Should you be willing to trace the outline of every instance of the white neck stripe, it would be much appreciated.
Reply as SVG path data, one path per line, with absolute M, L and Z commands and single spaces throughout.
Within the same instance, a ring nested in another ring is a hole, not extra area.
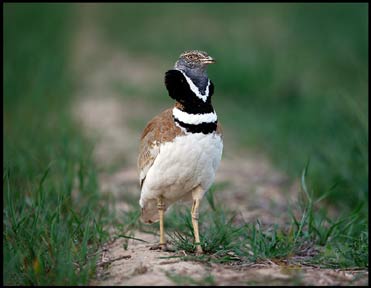
M 206 102 L 207 99 L 209 95 L 209 92 L 210 80 L 208 80 L 208 83 L 204 94 L 201 93 L 199 89 L 193 82 L 182 70 L 178 69 L 176 70 L 180 71 L 183 74 L 193 93 L 199 98 L 205 102 Z
M 190 114 L 180 110 L 174 106 L 173 111 L 173 116 L 178 120 L 184 123 L 189 124 L 197 125 L 203 123 L 213 123 L 217 121 L 217 116 L 215 112 L 215 111 L 210 113 L 200 114 Z

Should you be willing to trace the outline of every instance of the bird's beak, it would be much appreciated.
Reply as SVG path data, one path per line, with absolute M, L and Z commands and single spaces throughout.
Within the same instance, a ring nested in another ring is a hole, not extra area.
M 206 58 L 202 59 L 202 63 L 205 64 L 212 64 L 217 62 L 211 57 L 209 56 Z

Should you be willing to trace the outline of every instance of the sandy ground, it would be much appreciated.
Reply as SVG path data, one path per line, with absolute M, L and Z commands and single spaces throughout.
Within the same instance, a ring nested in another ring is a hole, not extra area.
M 95 141 L 94 157 L 100 172 L 99 179 L 102 193 L 110 193 L 115 200 L 114 208 L 119 213 L 128 210 L 130 206 L 125 201 L 125 193 L 138 198 L 140 193 L 136 168 L 136 161 L 141 130 L 130 129 L 128 122 L 138 119 L 150 119 L 159 112 L 148 106 L 143 100 L 119 94 L 113 87 L 112 83 L 119 82 L 123 85 L 127 83 L 139 85 L 145 81 L 149 85 L 162 85 L 163 71 L 158 70 L 160 60 L 149 57 L 141 58 L 134 57 L 127 52 L 109 45 L 101 39 L 98 28 L 94 22 L 94 6 L 79 9 L 79 19 L 72 49 L 71 69 L 79 80 L 77 101 L 71 108 L 74 116 L 86 135 Z M 368 271 L 321 269 L 313 267 L 286 265 L 269 261 L 262 263 L 231 265 L 182 261 L 177 258 L 160 258 L 174 255 L 174 253 L 152 250 L 148 248 L 158 242 L 158 236 L 137 231 L 133 236 L 148 242 L 118 238 L 106 243 L 102 248 L 96 276 L 90 285 L 169 285 L 180 284 L 173 281 L 171 275 L 181 274 L 186 280 L 181 284 L 206 283 L 211 276 L 215 285 L 294 285 L 299 282 L 308 285 L 368 285 Z M 298 184 L 290 182 L 284 174 L 276 170 L 263 155 L 255 155 L 247 151 L 236 153 L 233 147 L 233 136 L 226 131 L 225 148 L 221 165 L 216 176 L 216 183 L 230 183 L 215 196 L 230 209 L 238 211 L 243 221 L 252 221 L 258 218 L 264 223 L 271 223 L 284 224 L 287 220 L 288 203 L 297 201 Z M 110 231 L 114 232 L 117 227 L 110 227 Z

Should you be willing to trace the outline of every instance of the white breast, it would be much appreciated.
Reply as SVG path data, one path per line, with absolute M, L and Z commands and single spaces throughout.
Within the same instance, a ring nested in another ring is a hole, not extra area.
M 198 133 L 190 134 L 192 133 L 183 136 L 177 137 L 171 142 L 161 144 L 159 154 L 148 172 L 142 188 L 140 203 L 143 208 L 145 200 L 155 199 L 160 195 L 162 195 L 171 202 L 175 201 L 185 196 L 199 185 L 206 191 L 210 187 L 214 180 L 216 170 L 219 165 L 221 158 L 223 146 L 222 139 L 218 134 L 214 133 L 208 134 Z

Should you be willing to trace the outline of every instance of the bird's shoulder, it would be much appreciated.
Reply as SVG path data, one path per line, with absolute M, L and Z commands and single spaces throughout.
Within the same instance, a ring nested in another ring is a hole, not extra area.
M 169 142 L 173 141 L 175 137 L 184 134 L 184 133 L 175 123 L 173 119 L 172 108 L 169 108 L 164 111 L 156 116 L 151 120 L 148 123 L 142 133 L 140 140 L 140 149 L 137 164 L 140 175 L 140 181 L 141 187 L 149 169 L 151 167 L 159 152 L 159 147 L 162 143 Z
M 169 108 L 154 117 L 153 119 L 148 122 L 142 133 L 141 138 L 141 144 L 145 144 L 144 142 L 152 140 L 152 141 L 163 142 L 170 141 L 174 138 L 179 134 L 181 134 L 181 129 L 175 125 L 173 118 L 173 108 Z

